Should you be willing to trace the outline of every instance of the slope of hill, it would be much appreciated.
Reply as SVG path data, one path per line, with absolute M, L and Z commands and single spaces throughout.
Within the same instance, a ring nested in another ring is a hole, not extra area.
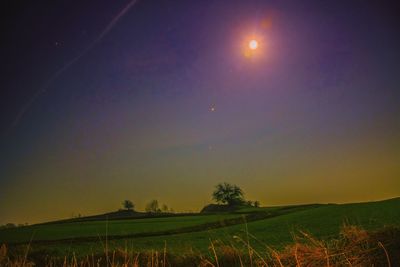
M 279 215 L 265 218 L 260 217 L 260 220 L 228 226 L 216 229 L 207 229 L 202 232 L 198 232 L 142 238 L 129 239 L 128 243 L 138 250 L 145 250 L 153 248 L 162 248 L 165 240 L 170 250 L 175 251 L 180 251 L 190 249 L 206 250 L 211 240 L 218 240 L 222 243 L 229 244 L 237 242 L 237 237 L 246 240 L 248 232 L 251 237 L 251 243 L 258 249 L 265 250 L 266 245 L 280 248 L 293 241 L 293 236 L 301 231 L 307 232 L 316 237 L 325 239 L 337 236 L 341 227 L 345 224 L 356 225 L 366 229 L 372 230 L 381 228 L 387 226 L 400 226 L 400 197 L 388 200 L 372 202 L 345 204 L 331 204 L 315 206 L 308 206 L 306 205 L 301 208 L 276 207 L 270 208 L 263 208 L 264 212 L 271 212 L 271 209 L 276 210 L 286 210 L 288 211 Z M 117 247 L 123 245 L 125 241 L 116 240 L 113 245 Z
M 206 215 L 120 220 L 116 220 L 107 222 L 102 220 L 70 223 L 57 223 L 10 229 L 0 230 L 0 242 L 12 243 L 16 241 L 29 241 L 34 231 L 34 240 L 54 240 L 50 243 L 32 243 L 33 249 L 42 249 L 49 251 L 65 252 L 73 247 L 76 252 L 84 254 L 102 250 L 103 243 L 98 240 L 104 240 L 107 232 L 110 249 L 120 247 L 127 247 L 140 251 L 155 249 L 159 249 L 168 243 L 168 250 L 174 252 L 188 251 L 192 249 L 207 250 L 210 240 L 219 240 L 219 242 L 230 244 L 239 240 L 244 240 L 249 235 L 254 246 L 264 251 L 266 245 L 276 247 L 281 247 L 293 241 L 293 234 L 300 230 L 308 232 L 320 238 L 330 238 L 338 235 L 340 227 L 345 223 L 359 225 L 367 229 L 375 229 L 390 225 L 400 225 L 400 197 L 383 201 L 347 204 L 305 205 L 263 208 L 247 210 L 241 210 L 231 213 Z M 93 236 L 92 240 L 84 238 L 89 236 Z

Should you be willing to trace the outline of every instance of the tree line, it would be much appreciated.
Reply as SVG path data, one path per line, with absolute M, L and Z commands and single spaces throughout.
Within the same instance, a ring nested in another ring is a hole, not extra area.
M 155 200 L 152 200 L 148 203 L 146 204 L 145 211 L 149 213 L 174 213 L 174 209 L 170 208 L 165 204 L 160 205 L 158 201 L 158 200 L 153 199 Z M 122 203 L 123 208 L 126 210 L 130 211 L 134 211 L 135 206 L 133 202 L 130 200 L 124 200 Z
M 237 185 L 224 182 L 225 183 L 220 183 L 215 186 L 215 189 L 212 194 L 212 199 L 216 201 L 217 203 L 230 206 L 244 206 L 259 207 L 261 202 L 257 201 L 245 200 L 243 190 L 239 187 Z M 146 204 L 145 211 L 149 213 L 174 213 L 173 209 L 168 207 L 165 203 L 160 206 L 157 200 L 152 200 Z M 133 202 L 129 200 L 124 200 L 122 204 L 125 210 L 133 211 L 135 206 Z

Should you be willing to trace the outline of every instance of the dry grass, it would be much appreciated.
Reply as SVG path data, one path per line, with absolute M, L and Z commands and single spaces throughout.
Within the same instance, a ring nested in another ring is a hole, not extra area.
M 356 226 L 348 226 L 346 225 L 342 227 L 339 238 L 327 242 L 316 239 L 307 233 L 301 232 L 301 235 L 296 237 L 296 242 L 292 245 L 286 247 L 284 251 L 272 253 L 276 260 L 272 266 L 397 266 L 400 262 L 399 256 L 400 254 L 400 229 L 390 227 L 373 232 L 369 232 Z
M 0 247 L 0 266 L 9 267 L 19 267 L 42 266 L 51 267 L 55 266 L 72 267 L 96 267 L 100 266 L 115 267 L 137 267 L 141 266 L 152 267 L 181 266 L 222 267 L 233 266 L 250 266 L 254 267 L 269 266 L 325 266 L 329 267 L 338 266 L 400 266 L 400 228 L 394 227 L 389 227 L 376 231 L 370 232 L 355 226 L 344 225 L 338 238 L 328 241 L 319 240 L 305 232 L 300 232 L 295 237 L 293 243 L 282 250 L 278 251 L 265 245 L 265 251 L 255 250 L 251 245 L 250 238 L 255 239 L 251 234 L 247 233 L 245 241 L 239 237 L 234 237 L 234 243 L 225 244 L 220 241 L 210 240 L 209 253 L 205 255 L 194 251 L 180 255 L 173 255 L 168 253 L 166 244 L 162 251 L 151 251 L 144 253 L 137 253 L 123 249 L 112 251 L 105 251 L 104 255 L 90 255 L 79 259 L 74 255 L 62 258 L 43 258 L 39 261 L 34 253 L 28 253 L 29 247 L 17 256 L 10 257 L 5 244 Z

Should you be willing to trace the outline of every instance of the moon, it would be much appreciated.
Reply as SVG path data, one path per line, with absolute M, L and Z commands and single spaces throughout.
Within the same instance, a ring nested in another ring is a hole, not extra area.
M 253 50 L 257 49 L 258 48 L 258 44 L 257 40 L 254 40 L 254 39 L 250 41 L 249 44 L 248 43 L 250 49 Z

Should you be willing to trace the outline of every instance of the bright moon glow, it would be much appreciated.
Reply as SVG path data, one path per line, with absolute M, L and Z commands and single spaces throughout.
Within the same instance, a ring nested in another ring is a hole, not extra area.
M 258 42 L 255 40 L 251 40 L 249 43 L 249 48 L 253 50 L 257 49 L 258 45 Z

